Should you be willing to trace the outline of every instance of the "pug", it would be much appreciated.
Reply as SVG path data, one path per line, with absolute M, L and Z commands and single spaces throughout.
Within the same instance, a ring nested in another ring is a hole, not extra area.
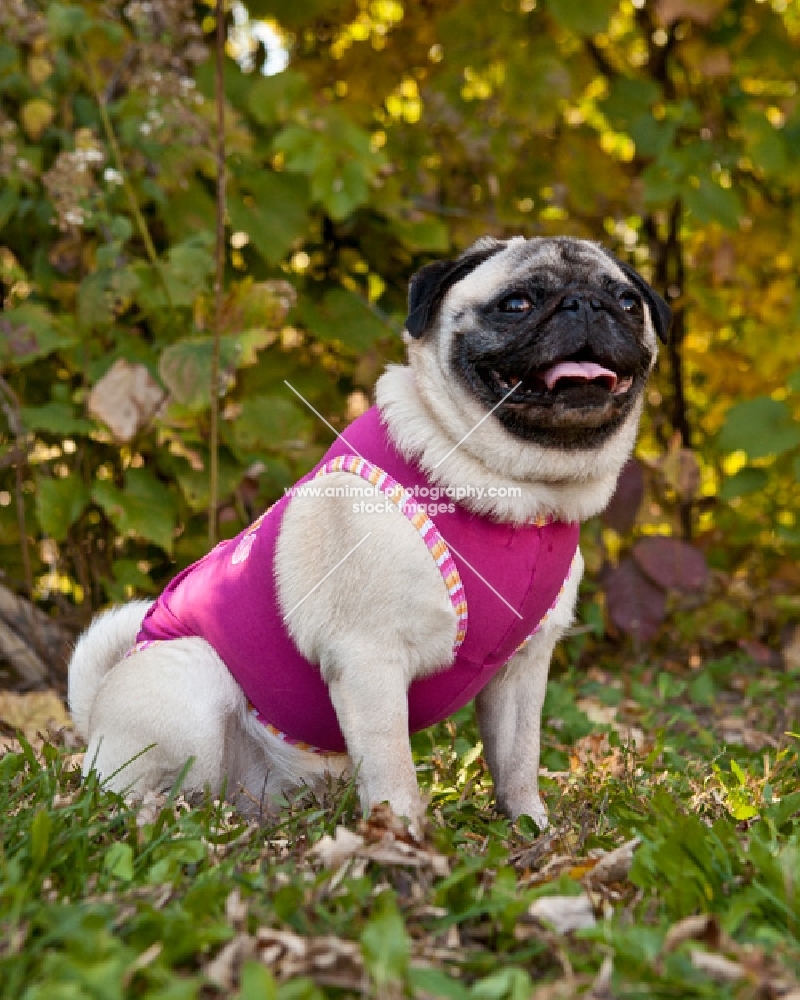
M 84 771 L 95 770 L 107 787 L 136 797 L 182 783 L 185 792 L 225 793 L 246 811 L 269 808 L 294 787 L 318 787 L 329 776 L 355 774 L 363 810 L 385 801 L 418 831 L 425 817 L 408 735 L 449 716 L 472 699 L 499 807 L 513 819 L 525 813 L 544 829 L 548 817 L 538 791 L 541 714 L 552 650 L 572 620 L 583 565 L 578 546 L 579 523 L 603 509 L 634 446 L 646 382 L 670 326 L 670 308 L 638 273 L 597 244 L 571 237 L 481 239 L 454 260 L 432 263 L 412 277 L 404 335 L 408 363 L 390 366 L 377 382 L 375 406 L 340 433 L 319 463 L 251 526 L 178 575 L 155 602 L 136 601 L 101 614 L 77 643 L 69 670 L 69 701 L 77 730 L 89 741 Z

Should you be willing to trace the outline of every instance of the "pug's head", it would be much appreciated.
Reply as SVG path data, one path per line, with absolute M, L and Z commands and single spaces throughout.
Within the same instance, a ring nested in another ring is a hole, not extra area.
M 437 262 L 422 269 L 411 280 L 406 334 L 411 348 L 434 351 L 460 389 L 517 440 L 561 452 L 598 450 L 622 429 L 638 422 L 642 392 L 657 355 L 657 339 L 666 340 L 671 311 L 664 300 L 635 271 L 595 243 L 570 237 L 508 240 L 481 239 L 454 261 Z

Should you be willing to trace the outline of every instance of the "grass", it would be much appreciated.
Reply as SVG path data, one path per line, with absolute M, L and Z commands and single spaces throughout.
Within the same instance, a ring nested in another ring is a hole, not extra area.
M 410 845 L 391 815 L 359 820 L 353 786 L 332 787 L 321 801 L 301 795 L 276 816 L 249 824 L 218 800 L 190 805 L 178 796 L 154 798 L 137 810 L 79 776 L 80 756 L 63 733 L 35 746 L 21 738 L 0 757 L 0 996 L 5 1000 L 276 998 L 287 1000 L 356 996 L 513 1000 L 571 997 L 800 998 L 800 789 L 798 759 L 800 704 L 797 677 L 729 655 L 695 670 L 669 663 L 617 665 L 599 655 L 589 671 L 561 665 L 551 684 L 546 711 L 543 789 L 554 824 L 542 837 L 526 817 L 514 825 L 495 813 L 472 714 L 467 709 L 454 721 L 413 738 L 421 782 L 429 795 L 431 822 L 424 847 Z M 563 913 L 573 896 L 594 918 L 594 925 L 563 933 L 531 912 L 545 896 Z M 603 853 L 639 837 L 632 862 L 602 879 L 593 874 Z M 348 848 L 340 833 L 332 843 L 347 859 L 337 868 L 326 853 L 340 824 L 361 834 Z

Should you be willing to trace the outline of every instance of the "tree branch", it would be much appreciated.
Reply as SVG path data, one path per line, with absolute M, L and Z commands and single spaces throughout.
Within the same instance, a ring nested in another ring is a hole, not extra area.
M 217 0 L 216 21 L 215 78 L 217 123 L 217 147 L 216 151 L 217 181 L 216 189 L 215 300 L 215 315 L 211 378 L 210 477 L 208 523 L 208 538 L 211 545 L 216 543 L 219 482 L 219 377 L 225 257 L 225 212 L 226 192 L 225 151 L 224 66 L 226 30 L 224 0 Z

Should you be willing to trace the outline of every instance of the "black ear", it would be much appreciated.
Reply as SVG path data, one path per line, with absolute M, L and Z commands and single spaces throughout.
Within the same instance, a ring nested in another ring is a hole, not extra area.
M 672 317 L 672 312 L 670 307 L 660 294 L 653 289 L 630 265 L 609 254 L 615 261 L 632 283 L 643 296 L 649 307 L 654 327 L 659 338 L 665 343 L 667 342 L 669 329 Z
M 481 240 L 475 249 L 469 249 L 456 259 L 436 262 L 424 267 L 412 277 L 409 288 L 408 303 L 408 314 L 405 324 L 405 328 L 412 338 L 417 339 L 423 335 L 432 321 L 448 289 L 506 246 L 505 242 L 495 241 L 488 245 Z

